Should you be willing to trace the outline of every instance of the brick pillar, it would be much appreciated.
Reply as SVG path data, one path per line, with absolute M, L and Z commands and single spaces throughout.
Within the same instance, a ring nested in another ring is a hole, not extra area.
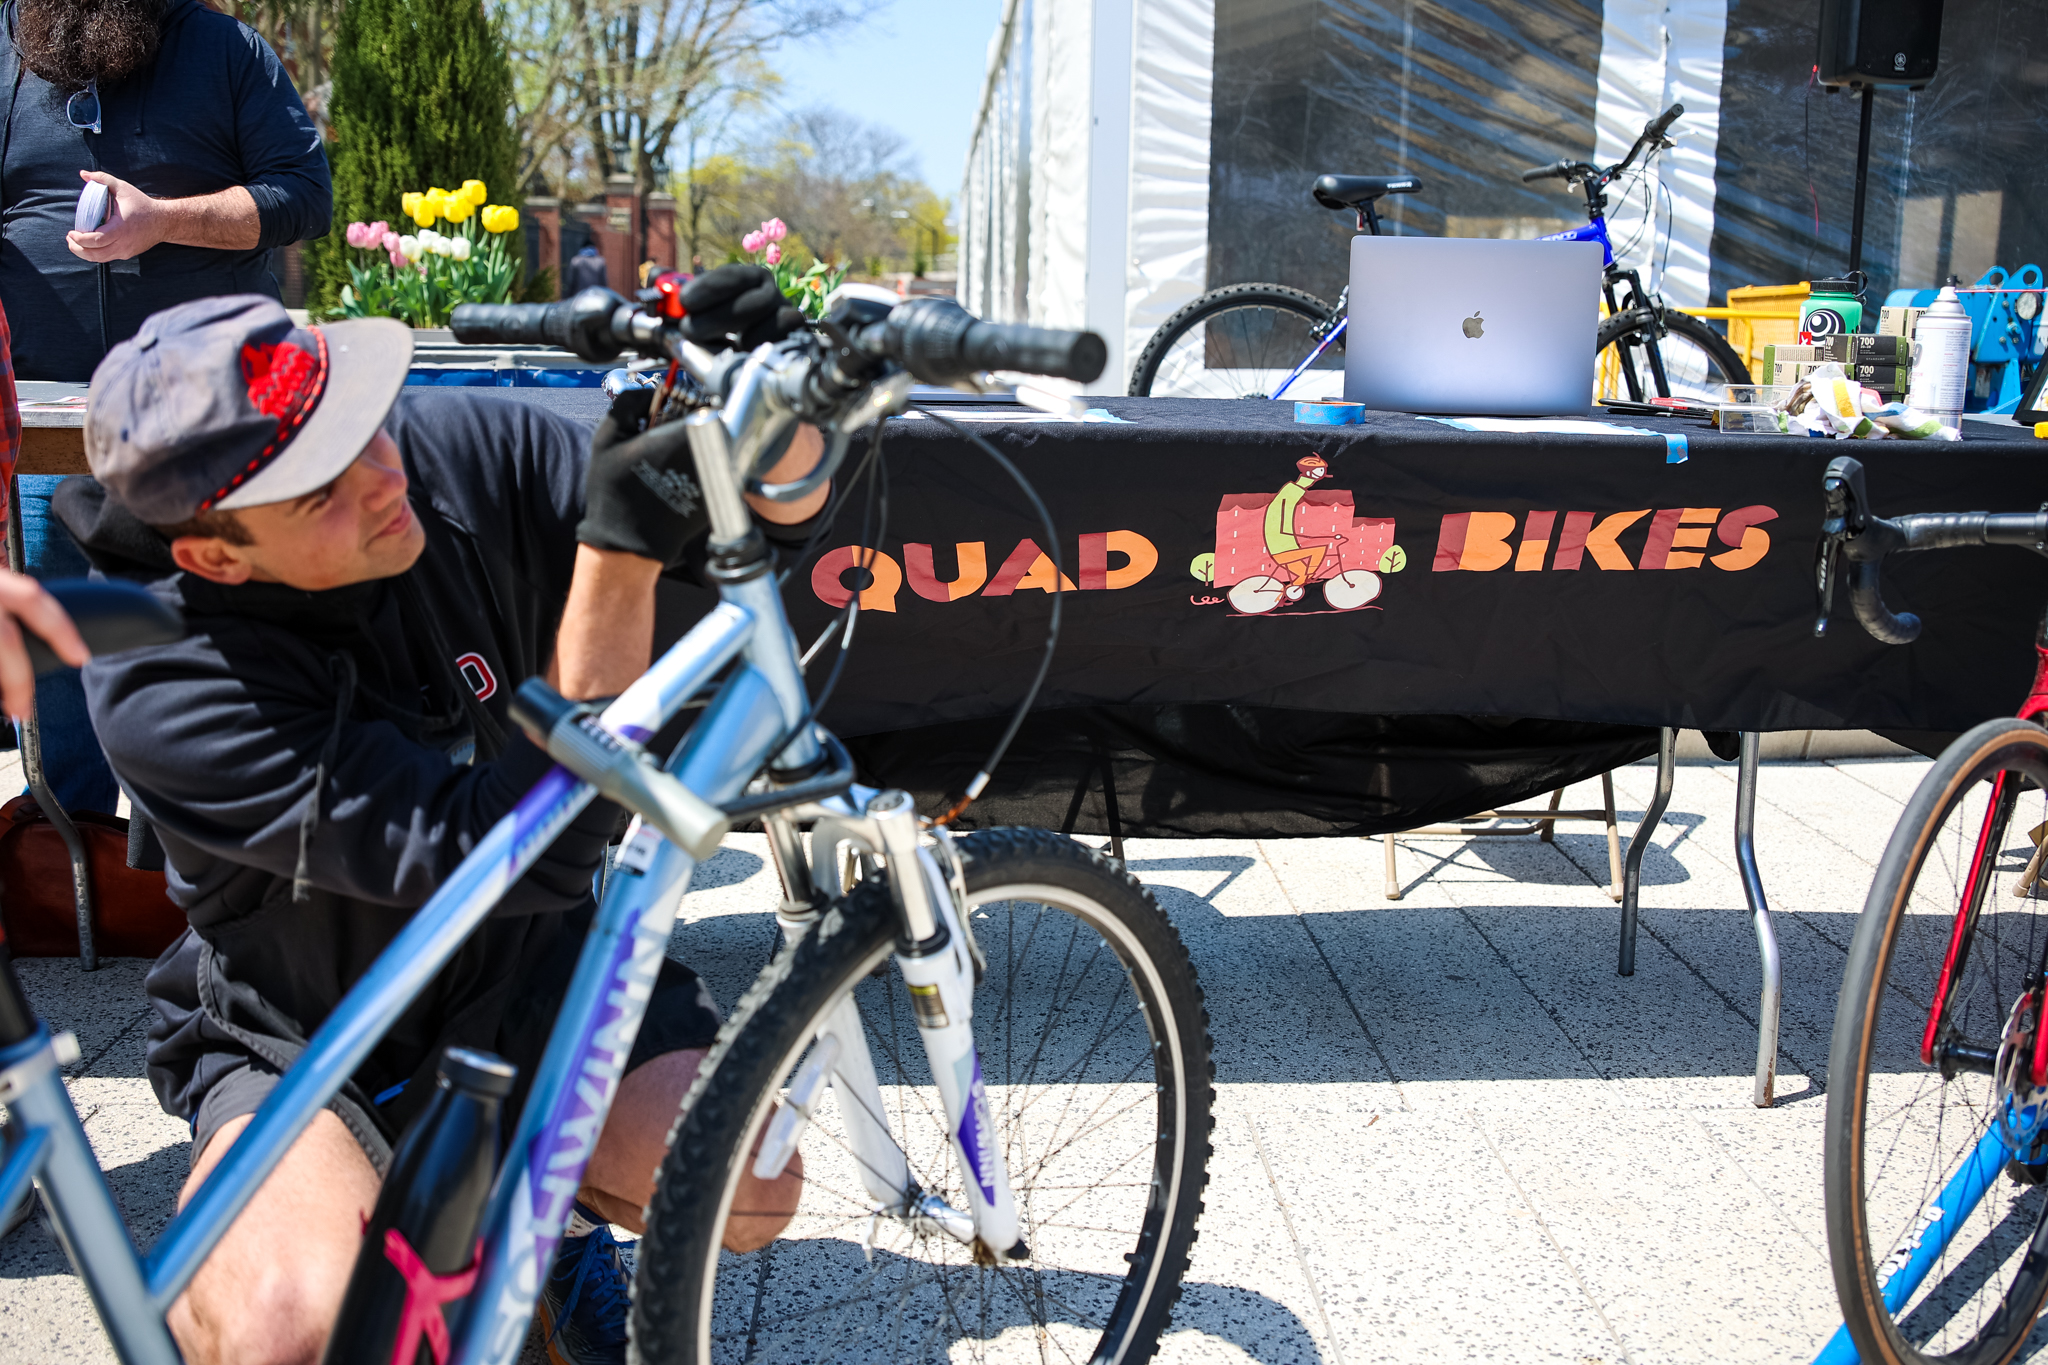
M 638 235 L 639 201 L 633 177 L 623 172 L 607 176 L 605 200 L 606 217 L 604 237 L 599 247 L 606 260 L 608 281 L 613 290 L 628 298 L 632 298 L 638 288 L 637 269 L 640 260 Z
M 666 270 L 678 267 L 675 217 L 676 203 L 674 197 L 660 191 L 647 196 L 646 205 L 647 240 L 645 257 Z
M 557 198 L 533 197 L 525 200 L 522 216 L 528 235 L 527 278 L 531 279 L 542 270 L 553 270 L 555 279 L 555 298 L 561 297 L 560 235 L 561 211 L 560 202 Z

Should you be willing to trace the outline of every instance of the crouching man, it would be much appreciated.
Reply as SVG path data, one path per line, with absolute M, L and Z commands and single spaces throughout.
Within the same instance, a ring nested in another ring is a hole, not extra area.
M 101 363 L 92 386 L 86 436 L 92 476 L 66 482 L 57 510 L 102 572 L 144 583 L 187 617 L 189 638 L 96 661 L 85 679 L 97 733 L 132 804 L 161 835 L 170 887 L 191 925 L 149 972 L 148 1075 L 165 1109 L 193 1126 L 189 1200 L 340 998 L 478 840 L 551 765 L 509 719 L 506 704 L 520 680 L 539 673 L 570 699 L 618 694 L 650 663 L 656 577 L 685 563 L 707 529 L 700 509 L 679 515 L 643 481 L 694 475 L 680 423 L 635 435 L 639 422 L 615 413 L 588 443 L 580 429 L 527 403 L 440 391 L 401 399 L 411 344 L 401 324 L 377 318 L 300 330 L 274 300 L 240 296 L 196 301 L 156 315 Z M 366 1063 L 294 1145 L 173 1309 L 170 1324 L 188 1361 L 317 1362 L 325 1345 L 396 1135 L 428 1099 L 441 1050 L 456 1043 L 497 1052 L 522 1069 L 507 1122 L 522 1102 L 593 913 L 591 880 L 620 813 L 598 802 L 562 835 L 386 1035 Z M 541 1313 L 555 1362 L 624 1360 L 627 1284 L 607 1223 L 638 1229 L 673 1120 L 719 1025 L 711 998 L 688 967 L 666 961 L 544 1292 Z M 748 272 L 700 279 L 689 302 L 694 337 L 721 326 L 753 343 L 782 328 Z M 729 1245 L 748 1250 L 774 1237 L 795 1207 L 801 1176 L 751 1188 Z M 825 495 L 802 504 L 754 506 L 769 538 L 800 544 Z M 812 468 L 820 445 L 811 431 L 770 477 L 793 480 Z

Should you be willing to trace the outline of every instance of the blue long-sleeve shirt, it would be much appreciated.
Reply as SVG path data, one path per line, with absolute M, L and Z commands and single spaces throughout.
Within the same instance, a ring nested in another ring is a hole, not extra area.
M 14 363 L 20 379 L 86 381 L 109 347 L 133 335 L 149 314 L 191 299 L 234 292 L 279 295 L 266 256 L 277 246 L 325 234 L 332 215 L 331 183 L 316 129 L 272 48 L 248 27 L 193 0 L 174 0 L 164 17 L 162 45 L 151 67 L 99 90 L 103 132 L 74 129 L 66 118 L 66 97 L 20 63 L 10 23 L 0 28 L 0 222 L 0 302 L 14 323 Z M 261 230 L 258 246 L 244 252 L 163 243 L 135 258 L 110 264 L 102 269 L 71 254 L 64 237 L 73 228 L 83 169 L 104 170 L 157 198 L 184 198 L 245 186 L 256 202 Z

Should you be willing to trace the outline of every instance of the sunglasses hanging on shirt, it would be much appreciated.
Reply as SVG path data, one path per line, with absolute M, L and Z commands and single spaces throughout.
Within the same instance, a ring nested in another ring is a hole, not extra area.
M 100 135 L 103 131 L 102 111 L 95 81 L 90 81 L 85 88 L 71 95 L 66 104 L 66 114 L 70 127 Z

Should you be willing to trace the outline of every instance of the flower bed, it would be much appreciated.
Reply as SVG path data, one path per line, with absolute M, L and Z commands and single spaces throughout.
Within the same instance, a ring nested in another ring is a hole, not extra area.
M 391 316 L 418 328 L 444 327 L 453 308 L 462 303 L 501 303 L 510 301 L 520 262 L 507 241 L 520 224 L 517 208 L 488 204 L 484 182 L 469 179 L 453 192 L 436 187 L 402 196 L 402 211 L 418 231 L 401 234 L 385 221 L 351 223 L 344 233 L 348 246 L 368 255 L 369 261 L 349 261 L 351 283 L 343 287 L 335 317 Z

